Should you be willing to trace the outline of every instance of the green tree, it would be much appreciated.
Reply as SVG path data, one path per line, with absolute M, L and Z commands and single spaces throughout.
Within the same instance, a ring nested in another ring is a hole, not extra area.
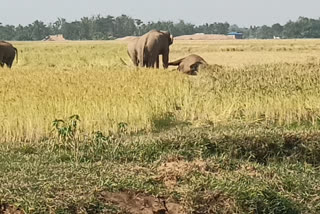
M 16 28 L 15 34 L 16 32 L 15 39 L 15 40 L 22 41 L 28 41 L 32 40 L 32 34 L 31 27 L 26 26 L 18 25 Z
M 135 33 L 137 29 L 135 23 L 134 19 L 131 18 L 125 15 L 120 15 L 122 16 L 116 17 L 115 22 L 115 27 L 114 36 L 118 38 L 121 37 L 134 35 L 134 31 Z
M 80 40 L 80 36 L 81 24 L 79 21 L 75 21 L 70 23 L 66 22 L 62 27 L 62 32 L 65 38 L 71 40 Z
M 8 25 L 4 26 L 0 25 L 0 40 L 14 40 L 15 38 L 15 27 L 11 25 Z
M 284 27 L 278 23 L 274 24 L 271 26 L 272 31 L 274 36 L 281 37 L 283 36 L 283 31 Z
M 113 16 L 101 17 L 103 16 L 98 15 L 98 16 L 94 18 L 94 32 L 93 39 L 100 39 L 104 40 L 106 39 L 113 38 L 114 36 L 114 23 L 115 21 Z
M 80 40 L 92 40 L 93 36 L 93 23 L 92 19 L 90 19 L 87 17 L 83 17 L 82 19 L 81 17 L 80 28 Z
M 273 37 L 273 32 L 271 27 L 264 25 L 261 28 L 260 26 L 257 32 L 257 38 L 262 39 L 272 39 Z
M 299 27 L 295 22 L 291 21 L 288 22 L 284 25 L 283 34 L 285 38 L 302 38 L 301 32 L 301 28 L 300 30 Z
M 48 27 L 41 21 L 36 20 L 36 21 L 32 23 L 33 24 L 28 26 L 31 28 L 31 36 L 32 40 L 41 40 L 45 38 L 49 33 L 50 32 Z
M 137 30 L 136 28 L 135 36 L 137 36 L 141 35 L 141 29 L 143 22 L 139 19 L 134 19 L 135 23 Z

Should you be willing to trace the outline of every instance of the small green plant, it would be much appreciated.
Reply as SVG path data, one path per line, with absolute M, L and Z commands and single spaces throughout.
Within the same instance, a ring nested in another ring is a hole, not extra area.
M 101 131 L 97 131 L 93 133 L 94 142 L 95 141 L 97 142 L 102 141 L 107 141 L 108 140 L 108 136 L 105 136 Z
M 74 139 L 78 128 L 78 124 L 80 121 L 80 116 L 78 115 L 72 115 L 66 121 L 61 119 L 56 119 L 54 120 L 52 125 L 54 130 L 57 132 L 59 138 L 65 142 L 70 141 Z
M 119 124 L 118 122 L 118 133 L 120 134 L 124 134 L 128 133 L 128 124 L 124 122 L 120 122 Z
M 168 129 L 176 125 L 177 125 L 176 117 L 175 117 L 174 113 L 170 112 L 166 112 L 160 115 L 157 115 L 152 118 L 152 120 L 154 131 L 159 131 L 163 130 Z
M 112 134 L 106 135 L 108 136 L 104 135 L 101 131 L 95 131 L 97 132 L 93 132 L 93 139 L 95 143 L 106 143 L 104 142 L 108 143 L 112 142 L 114 140 L 114 136 Z

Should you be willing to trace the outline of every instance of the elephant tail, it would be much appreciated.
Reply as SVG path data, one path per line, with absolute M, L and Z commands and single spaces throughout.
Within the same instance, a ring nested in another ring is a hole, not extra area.
M 124 60 L 124 59 L 120 57 L 120 60 L 123 65 L 127 66 L 127 64 Z
M 181 65 L 179 64 L 186 58 L 181 58 L 181 59 L 171 62 L 168 63 L 168 65 L 175 66 Z
M 13 47 L 16 53 L 16 61 L 18 64 L 18 52 L 17 48 Z

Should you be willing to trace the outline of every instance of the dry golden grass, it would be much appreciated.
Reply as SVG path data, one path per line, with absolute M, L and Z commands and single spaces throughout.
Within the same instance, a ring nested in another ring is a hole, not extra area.
M 207 60 L 209 64 L 216 64 L 237 67 L 247 65 L 257 64 L 280 63 L 286 62 L 291 63 L 320 62 L 319 52 L 320 50 L 320 40 L 230 40 L 218 40 L 216 41 L 174 41 L 170 54 L 171 54 L 171 59 L 175 59 L 192 53 L 198 54 L 202 56 Z
M 13 44 L 19 49 L 19 63 L 13 65 L 13 69 L 0 69 L 0 141 L 38 140 L 52 135 L 52 123 L 54 119 L 65 118 L 77 113 L 81 119 L 80 130 L 87 134 L 98 130 L 103 132 L 116 131 L 120 122 L 127 122 L 129 131 L 152 130 L 155 120 L 164 119 L 169 112 L 176 120 L 190 122 L 194 125 L 229 123 L 254 123 L 258 121 L 282 125 L 301 124 L 307 122 L 316 126 L 320 112 L 320 92 L 318 84 L 320 80 L 319 58 L 320 40 L 282 40 L 272 41 L 244 40 L 242 41 L 176 41 L 170 50 L 172 60 L 194 53 L 203 56 L 209 64 L 218 64 L 224 67 L 212 66 L 203 70 L 196 77 L 184 75 L 172 70 L 134 69 L 126 52 L 126 44 L 122 42 L 63 42 L 59 43 L 41 42 L 17 42 Z M 121 58 L 129 65 L 123 65 Z

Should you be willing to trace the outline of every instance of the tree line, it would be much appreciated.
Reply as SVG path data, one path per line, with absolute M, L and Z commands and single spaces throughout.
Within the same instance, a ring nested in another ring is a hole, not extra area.
M 46 24 L 38 19 L 31 24 L 25 26 L 3 25 L 0 19 L 0 40 L 34 41 L 43 39 L 49 35 L 62 34 L 67 40 L 110 40 L 127 36 L 140 36 L 152 29 L 165 30 L 170 31 L 174 36 L 187 35 L 198 33 L 213 34 L 226 34 L 230 32 L 238 32 L 243 33 L 243 38 L 271 39 L 275 37 L 286 38 L 320 38 L 320 19 L 313 19 L 305 17 L 300 17 L 295 21 L 289 21 L 283 25 L 277 23 L 270 26 L 265 25 L 261 26 L 240 27 L 236 25 L 231 25 L 226 22 L 222 23 L 220 22 L 208 23 L 201 25 L 196 25 L 187 23 L 182 20 L 176 23 L 168 21 L 149 22 L 145 23 L 139 19 L 135 19 L 126 15 L 122 15 L 117 17 L 111 16 L 100 16 L 84 17 L 79 20 L 68 22 L 63 18 L 59 18 L 53 23 Z

